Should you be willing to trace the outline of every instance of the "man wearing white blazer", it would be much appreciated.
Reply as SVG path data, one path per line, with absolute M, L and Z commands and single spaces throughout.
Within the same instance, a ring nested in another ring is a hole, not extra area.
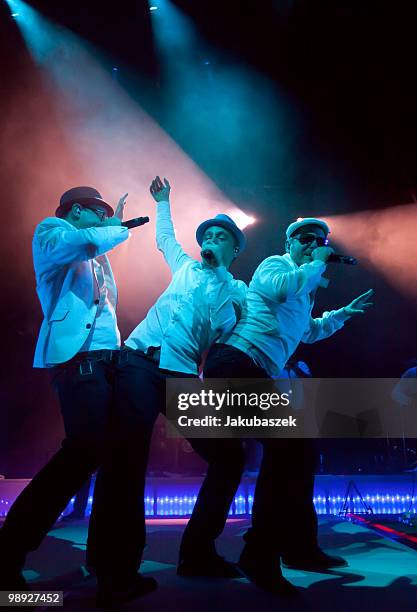
M 63 194 L 55 216 L 44 219 L 36 228 L 33 240 L 33 257 L 38 295 L 44 316 L 35 352 L 34 368 L 48 368 L 53 386 L 58 396 L 66 435 L 61 448 L 32 480 L 12 505 L 0 534 L 0 590 L 23 589 L 27 587 L 22 572 L 27 552 L 36 549 L 75 493 L 99 466 L 108 435 L 108 425 L 111 414 L 115 368 L 120 348 L 120 336 L 116 317 L 117 289 L 106 253 L 128 239 L 129 231 L 121 222 L 126 195 L 120 199 L 115 215 L 112 207 L 104 201 L 97 189 L 82 186 L 70 189 Z M 137 585 L 138 590 L 152 590 L 157 584 L 149 578 Z

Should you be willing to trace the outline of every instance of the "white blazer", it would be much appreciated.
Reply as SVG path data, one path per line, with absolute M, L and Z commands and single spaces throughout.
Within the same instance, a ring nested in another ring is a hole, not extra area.
M 43 310 L 44 318 L 40 331 L 34 357 L 34 367 L 44 368 L 68 361 L 80 350 L 87 338 L 95 319 L 97 308 L 96 299 L 98 288 L 91 261 L 94 258 L 107 252 L 128 238 L 129 232 L 127 228 L 116 226 L 78 229 L 63 219 L 51 217 L 45 219 L 37 226 L 33 239 L 33 257 L 38 296 Z M 109 264 L 110 273 L 114 283 L 112 272 Z

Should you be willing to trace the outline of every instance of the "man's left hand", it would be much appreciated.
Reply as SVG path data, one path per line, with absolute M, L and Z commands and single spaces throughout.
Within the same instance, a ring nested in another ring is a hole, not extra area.
M 171 188 L 168 180 L 165 177 L 163 183 L 158 175 L 156 178 L 152 182 L 150 188 L 150 192 L 152 196 L 156 202 L 167 201 L 169 202 L 170 190 Z
M 359 314 L 364 314 L 366 310 L 372 306 L 373 302 L 368 301 L 374 293 L 372 288 L 365 293 L 361 295 L 355 299 L 348 305 L 344 307 L 345 314 L 348 316 L 351 316 Z

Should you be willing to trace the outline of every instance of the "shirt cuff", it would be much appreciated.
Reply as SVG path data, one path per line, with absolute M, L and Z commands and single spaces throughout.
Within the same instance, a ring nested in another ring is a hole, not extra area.
M 326 270 L 326 265 L 323 261 L 319 260 L 312 260 L 308 265 L 315 267 L 313 268 L 321 269 L 321 272 L 324 272 L 325 268 Z
M 334 311 L 333 317 L 337 322 L 342 323 L 351 318 L 350 315 L 347 315 L 345 309 L 343 308 L 337 309 L 339 310 Z

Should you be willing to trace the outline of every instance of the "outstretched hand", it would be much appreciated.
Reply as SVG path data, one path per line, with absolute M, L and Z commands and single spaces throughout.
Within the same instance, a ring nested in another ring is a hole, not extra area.
M 367 301 L 372 298 L 373 293 L 373 289 L 371 289 L 366 292 L 355 299 L 348 305 L 344 307 L 344 312 L 345 310 L 346 315 L 351 316 L 359 314 L 364 314 L 367 309 L 373 306 L 373 302 Z
M 124 208 L 126 204 L 126 199 L 128 195 L 128 193 L 126 193 L 119 199 L 115 212 L 114 216 L 123 221 Z
M 150 192 L 152 196 L 156 202 L 169 201 L 170 191 L 171 188 L 168 180 L 164 177 L 164 184 L 161 180 L 159 176 L 155 176 L 157 177 L 152 181 L 150 188 Z

